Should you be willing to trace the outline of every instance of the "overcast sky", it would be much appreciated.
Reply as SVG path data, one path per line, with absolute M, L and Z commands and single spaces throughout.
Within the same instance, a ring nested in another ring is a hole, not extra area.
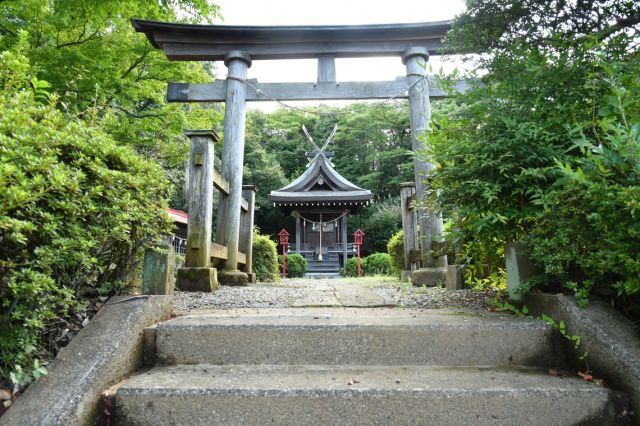
M 425 22 L 447 20 L 462 12 L 465 8 L 463 0 L 331 0 L 216 0 L 223 18 L 216 23 L 226 25 L 352 25 L 394 23 Z M 391 80 L 406 73 L 400 58 L 384 58 L 336 59 L 336 72 L 338 81 L 362 81 Z M 248 78 L 257 78 L 261 82 L 311 82 L 316 80 L 316 60 L 268 60 L 266 61 L 254 61 L 248 73 Z M 429 61 L 435 72 L 443 65 L 445 72 L 459 65 L 450 61 L 444 63 L 437 57 L 432 57 Z M 216 78 L 226 78 L 226 68 L 221 64 L 217 64 Z M 248 105 L 269 110 L 275 106 L 261 102 Z

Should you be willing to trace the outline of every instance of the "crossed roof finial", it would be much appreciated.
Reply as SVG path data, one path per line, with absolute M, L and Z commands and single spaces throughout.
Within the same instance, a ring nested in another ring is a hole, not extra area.
M 312 163 L 318 155 L 324 156 L 325 160 L 329 161 L 325 154 L 325 150 L 332 141 L 337 131 L 338 126 L 339 125 L 335 124 L 329 136 L 323 146 L 320 149 L 308 131 L 305 125 L 303 123 L 302 127 L 303 131 L 308 139 L 314 147 L 316 149 L 316 153 L 309 163 L 308 165 Z

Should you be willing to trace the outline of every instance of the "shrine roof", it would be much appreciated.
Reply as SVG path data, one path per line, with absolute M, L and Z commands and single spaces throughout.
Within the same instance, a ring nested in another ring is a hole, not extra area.
M 436 21 L 432 22 L 365 25 L 288 26 L 235 26 L 182 24 L 132 19 L 132 24 L 136 31 L 144 33 L 154 47 L 164 50 L 168 58 L 176 60 L 222 60 L 230 50 L 243 50 L 254 59 L 276 59 L 313 58 L 323 54 L 338 57 L 387 56 L 399 55 L 407 48 L 421 46 L 427 48 L 431 54 L 435 54 L 442 45 L 442 39 L 450 27 L 450 21 Z
M 329 159 L 322 153 L 318 153 L 313 157 L 304 173 L 287 185 L 280 189 L 270 192 L 269 199 L 275 203 L 282 205 L 294 205 L 302 203 L 307 203 L 311 205 L 329 205 L 333 203 L 348 204 L 368 204 L 373 197 L 371 191 L 357 186 L 338 173 L 333 167 Z

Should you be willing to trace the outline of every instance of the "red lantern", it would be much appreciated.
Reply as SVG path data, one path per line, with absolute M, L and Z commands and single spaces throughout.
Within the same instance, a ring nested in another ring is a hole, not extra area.
M 289 236 L 290 234 L 284 228 L 278 233 L 280 245 L 282 246 L 282 263 L 283 277 L 286 277 L 286 248 L 288 244 Z
M 360 229 L 358 229 L 354 232 L 353 237 L 354 245 L 356 245 L 357 249 L 357 269 L 358 277 L 362 276 L 361 275 L 361 265 L 360 248 L 363 243 L 363 238 L 366 234 Z
M 280 245 L 284 245 L 288 244 L 289 235 L 291 235 L 286 231 L 287 230 L 283 228 L 278 234 L 280 243 Z
M 359 246 L 363 244 L 363 238 L 365 235 L 365 234 L 361 229 L 357 229 L 354 233 L 353 236 L 354 240 L 354 244 Z

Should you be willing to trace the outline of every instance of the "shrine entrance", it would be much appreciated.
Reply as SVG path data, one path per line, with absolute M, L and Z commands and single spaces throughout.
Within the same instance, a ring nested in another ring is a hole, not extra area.
M 221 269 L 218 275 L 221 282 L 238 283 L 251 269 L 238 270 L 240 247 L 251 246 L 241 235 L 242 179 L 246 102 L 261 101 L 392 99 L 409 99 L 412 140 L 412 149 L 415 153 L 425 147 L 421 135 L 429 129 L 430 97 L 447 96 L 426 74 L 426 65 L 430 54 L 437 54 L 445 34 L 451 28 L 448 21 L 407 24 L 344 26 L 211 26 L 131 20 L 136 31 L 145 33 L 153 46 L 163 50 L 169 59 L 188 61 L 223 61 L 228 69 L 227 79 L 207 84 L 169 83 L 167 98 L 169 102 L 225 102 L 224 135 L 220 177 L 228 186 L 228 194 L 219 204 L 216 243 L 226 249 L 226 257 L 217 260 Z M 446 275 L 447 256 L 434 256 L 434 244 L 441 240 L 443 231 L 442 218 L 419 207 L 415 211 L 416 220 L 405 221 L 405 253 L 410 271 L 422 266 L 442 278 Z M 336 77 L 335 58 L 396 56 L 406 65 L 406 75 L 389 81 L 369 82 L 338 82 Z M 316 81 L 307 83 L 263 83 L 247 79 L 247 70 L 255 60 L 298 59 L 315 58 L 318 64 Z M 189 222 L 187 264 L 193 271 L 211 268 L 207 235 L 211 235 L 211 223 Z M 434 168 L 430 162 L 414 157 L 415 191 L 405 200 L 421 199 L 425 191 L 423 173 Z M 208 201 L 193 205 L 202 211 L 188 213 L 207 217 L 207 208 L 211 208 Z M 192 162 L 203 159 L 196 151 L 192 156 Z M 464 90 L 466 82 L 460 81 L 457 89 Z M 312 234 L 305 234 L 305 238 L 313 239 Z M 246 252 L 246 261 L 251 262 Z

